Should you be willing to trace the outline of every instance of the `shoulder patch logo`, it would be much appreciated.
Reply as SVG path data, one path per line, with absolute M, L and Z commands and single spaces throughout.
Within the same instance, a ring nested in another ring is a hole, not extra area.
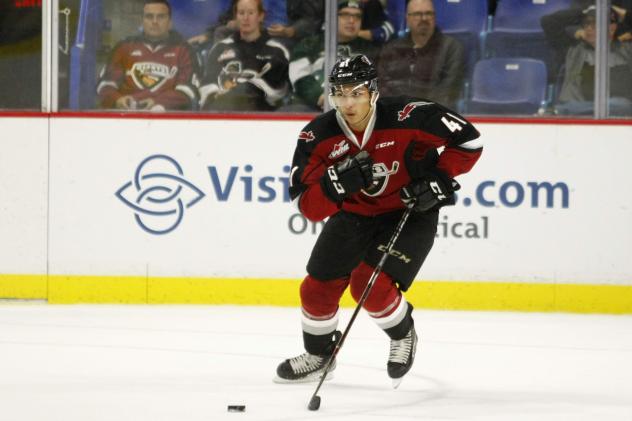
M 342 141 L 334 145 L 334 148 L 332 152 L 327 156 L 331 159 L 334 159 L 341 156 L 346 153 L 350 149 L 349 145 L 346 140 L 342 140 Z
M 299 140 L 303 140 L 307 143 L 312 141 L 315 140 L 315 137 L 312 130 L 307 132 L 305 131 L 301 131 L 298 137 Z
M 417 102 L 413 102 L 406 104 L 402 110 L 398 111 L 398 121 L 403 121 L 408 118 L 410 117 L 410 115 L 415 108 L 422 106 L 433 104 L 432 102 L 419 101 Z
M 235 50 L 231 49 L 228 49 L 223 52 L 220 55 L 217 60 L 218 62 L 222 62 L 228 60 L 230 60 L 236 57 L 236 53 Z

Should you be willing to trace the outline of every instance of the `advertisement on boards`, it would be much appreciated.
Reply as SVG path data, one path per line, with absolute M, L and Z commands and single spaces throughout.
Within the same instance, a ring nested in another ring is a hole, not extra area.
M 324 223 L 307 221 L 290 202 L 287 191 L 292 154 L 304 121 L 168 120 L 98 120 L 57 119 L 51 123 L 49 266 L 51 273 L 64 274 L 277 278 L 302 278 L 310 250 Z M 608 139 L 609 148 L 596 148 L 596 135 L 578 126 L 527 125 L 480 125 L 485 152 L 473 171 L 458 178 L 462 186 L 455 206 L 442 210 L 435 245 L 419 277 L 430 280 L 601 283 L 626 283 L 632 270 L 626 251 L 632 249 L 632 199 L 621 192 L 632 191 L 632 182 L 621 173 L 632 147 L 624 138 L 625 127 L 599 127 L 599 138 Z M 620 180 L 619 185 L 602 180 Z

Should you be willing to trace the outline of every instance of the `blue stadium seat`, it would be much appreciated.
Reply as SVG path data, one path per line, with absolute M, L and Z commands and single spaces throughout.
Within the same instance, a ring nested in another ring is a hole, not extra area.
M 437 26 L 447 35 L 454 37 L 463 44 L 466 54 L 467 76 L 471 75 L 475 63 L 482 57 L 481 50 L 482 43 L 487 29 L 488 15 L 488 0 L 434 0 L 434 4 Z
M 102 0 L 81 0 L 76 39 L 70 51 L 69 86 L 69 108 L 73 110 L 84 109 L 93 109 L 95 105 L 97 73 L 96 64 L 96 55 L 101 45 L 101 30 L 103 26 Z
M 500 0 L 498 4 L 493 20 L 492 28 L 486 39 L 486 49 L 491 57 L 531 57 L 550 63 L 551 53 L 540 24 L 541 17 L 559 10 L 570 7 L 571 0 Z
M 546 66 L 543 61 L 527 58 L 494 58 L 479 61 L 475 66 L 472 80 L 471 93 L 471 98 L 466 105 L 466 113 L 471 114 L 535 114 L 545 105 L 547 90 L 547 75 Z
M 180 33 L 183 37 L 188 38 L 203 33 L 211 26 L 217 22 L 220 15 L 231 6 L 231 0 L 176 0 L 171 2 L 173 29 Z

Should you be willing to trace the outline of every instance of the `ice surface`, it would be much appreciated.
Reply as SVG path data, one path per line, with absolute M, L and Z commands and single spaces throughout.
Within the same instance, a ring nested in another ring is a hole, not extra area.
M 0 419 L 12 421 L 163 420 L 193 421 L 236 420 L 389 420 L 632 420 L 632 316 L 420 311 L 414 312 L 420 343 L 414 367 L 396 391 L 386 373 L 388 339 L 363 313 L 359 316 L 340 354 L 334 379 L 325 383 L 319 393 L 323 401 L 318 412 L 307 411 L 307 404 L 316 384 L 298 385 L 276 384 L 271 381 L 279 361 L 302 353 L 299 310 L 294 308 L 211 306 L 93 306 L 14 305 L 0 304 Z M 244 413 L 227 412 L 227 405 L 247 405 Z M 352 310 L 343 310 L 340 327 L 344 329 Z

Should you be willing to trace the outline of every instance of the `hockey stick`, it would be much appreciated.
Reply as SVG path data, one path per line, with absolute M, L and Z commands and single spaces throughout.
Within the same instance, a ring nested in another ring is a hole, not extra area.
M 374 284 L 376 279 L 381 272 L 383 267 L 409 216 L 415 203 L 410 203 L 402 215 L 400 220 L 393 233 L 380 260 L 374 270 L 360 298 L 349 322 L 340 338 L 337 342 L 333 351 L 325 367 L 319 382 L 313 394 L 310 399 L 308 406 L 309 410 L 314 411 L 319 410 L 321 399 L 317 394 L 323 383 L 337 354 L 342 346 L 359 312 L 367 298 Z

